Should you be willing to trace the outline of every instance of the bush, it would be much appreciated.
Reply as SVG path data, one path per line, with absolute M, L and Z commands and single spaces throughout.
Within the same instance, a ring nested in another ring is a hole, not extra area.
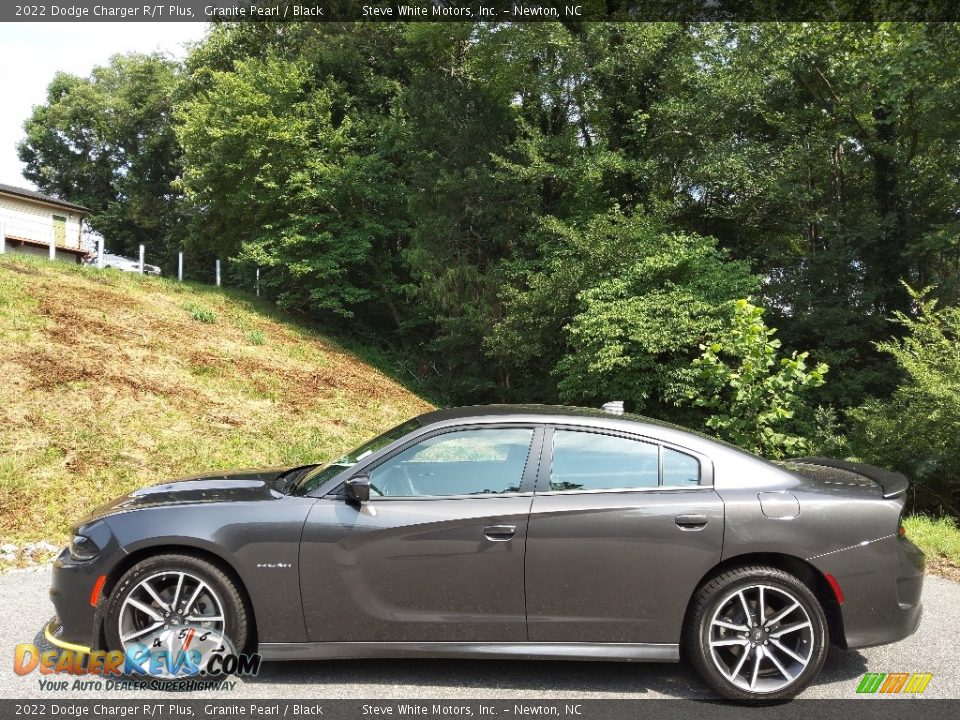
M 889 399 L 873 399 L 851 412 L 853 427 L 851 441 L 857 454 L 867 461 L 895 468 L 909 475 L 921 491 L 916 500 L 918 506 L 930 509 L 952 505 L 954 515 L 958 504 L 960 445 L 960 307 L 937 309 L 936 301 L 929 298 L 930 289 L 917 292 L 908 287 L 914 302 L 914 317 L 898 312 L 894 320 L 907 330 L 904 338 L 876 344 L 879 349 L 892 355 L 905 378 Z
M 808 352 L 793 353 L 788 357 L 778 358 L 780 341 L 772 337 L 777 330 L 766 326 L 762 318 L 764 310 L 743 299 L 735 303 L 731 327 L 701 346 L 702 355 L 693 362 L 694 372 L 684 394 L 695 406 L 706 408 L 711 412 L 706 424 L 726 440 L 747 450 L 767 457 L 776 458 L 808 454 L 815 444 L 801 432 L 801 420 L 816 413 L 802 396 L 805 391 L 823 384 L 828 367 L 822 363 L 809 370 L 807 364 Z

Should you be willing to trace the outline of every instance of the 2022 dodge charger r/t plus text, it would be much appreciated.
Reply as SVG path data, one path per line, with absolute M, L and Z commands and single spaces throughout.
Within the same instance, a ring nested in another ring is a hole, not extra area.
M 913 633 L 920 620 L 924 556 L 904 535 L 900 521 L 908 483 L 902 475 L 863 465 L 814 457 L 773 464 L 710 438 L 638 416 L 577 408 L 546 406 L 480 406 L 431 412 L 408 421 L 327 465 L 200 476 L 137 490 L 100 508 L 76 527 L 72 544 L 55 561 L 51 594 L 56 613 L 45 635 L 61 647 L 127 650 L 184 624 L 228 637 L 237 649 L 256 647 L 265 660 L 409 656 L 674 661 L 684 655 L 720 695 L 745 702 L 791 698 L 818 675 L 830 643 L 849 649 L 895 642 Z

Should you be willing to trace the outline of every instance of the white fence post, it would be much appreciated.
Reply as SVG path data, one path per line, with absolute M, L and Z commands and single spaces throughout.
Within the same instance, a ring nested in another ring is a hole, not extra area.
M 219 287 L 221 286 L 221 268 L 220 259 L 216 259 L 216 286 Z
M 258 266 L 256 269 L 256 296 L 259 297 L 260 295 L 260 269 Z
M 105 265 L 105 238 L 101 237 L 98 242 L 98 246 L 99 248 L 97 262 L 98 269 L 104 269 Z
M 5 231 L 6 233 L 5 225 L 5 221 L 0 217 L 0 254 L 4 254 L 6 252 L 5 241 Z
M 139 247 L 139 274 L 143 275 L 144 271 L 144 265 L 145 249 L 142 243 Z
M 182 251 L 178 253 L 178 281 L 183 282 L 183 253 Z
M 56 232 L 55 228 L 51 228 L 50 240 L 49 245 L 49 260 L 52 261 L 56 259 L 56 247 L 55 243 L 56 237 Z

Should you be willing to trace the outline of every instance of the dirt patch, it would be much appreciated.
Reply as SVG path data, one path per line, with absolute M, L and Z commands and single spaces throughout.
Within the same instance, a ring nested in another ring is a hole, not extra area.
M 944 558 L 927 556 L 926 569 L 927 574 L 940 576 L 955 581 L 960 582 L 960 566 Z
M 29 370 L 32 376 L 32 381 L 28 384 L 28 389 L 35 390 L 48 390 L 58 386 L 76 382 L 91 381 L 97 378 L 100 374 L 93 363 L 78 362 L 65 353 L 56 355 L 44 350 L 28 350 L 15 353 L 11 358 L 12 361 Z
M 51 324 L 45 329 L 45 333 L 52 339 L 69 346 L 78 343 L 90 344 L 100 339 L 121 339 L 128 333 L 124 329 L 107 321 L 95 317 L 90 313 L 80 309 L 65 307 L 46 300 L 42 300 L 38 309 L 38 314 L 50 320 Z
M 36 268 L 14 264 L 5 264 L 3 269 L 23 275 L 35 276 L 42 275 Z
M 56 354 L 43 350 L 27 350 L 16 353 L 9 360 L 29 371 L 30 377 L 24 390 L 50 391 L 74 383 L 90 383 L 102 388 L 109 387 L 126 390 L 131 394 L 150 394 L 162 397 L 173 395 L 184 401 L 199 400 L 200 396 L 194 390 L 169 382 L 165 382 L 145 374 L 136 374 L 136 368 L 131 364 L 130 373 L 118 372 L 104 366 L 103 362 L 93 357 L 84 357 L 64 349 L 62 353 Z
M 306 410 L 337 393 L 357 394 L 367 400 L 409 400 L 409 393 L 390 382 L 386 377 L 354 370 L 349 363 L 343 362 L 330 366 L 312 367 L 294 360 L 285 361 L 243 356 L 230 359 L 231 371 L 244 378 L 259 392 L 281 394 L 284 405 L 296 411 Z M 210 366 L 219 359 L 204 355 L 204 364 Z

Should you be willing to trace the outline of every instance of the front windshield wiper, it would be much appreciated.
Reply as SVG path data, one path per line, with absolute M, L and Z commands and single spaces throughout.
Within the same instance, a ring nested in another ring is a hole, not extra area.
M 317 464 L 309 464 L 296 467 L 281 474 L 277 479 L 275 489 L 283 494 L 288 494 L 299 482 L 306 474 L 318 466 Z

